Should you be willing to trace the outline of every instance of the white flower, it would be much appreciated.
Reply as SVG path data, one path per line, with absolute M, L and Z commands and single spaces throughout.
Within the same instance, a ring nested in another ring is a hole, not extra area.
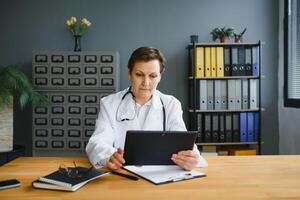
M 81 21 L 81 23 L 82 23 L 89 27 L 90 25 L 91 27 L 91 22 L 89 21 L 85 18 L 84 17 Z
M 70 19 L 72 24 L 75 24 L 77 21 L 76 17 L 71 17 Z
M 66 22 L 66 23 L 73 35 L 78 35 L 82 36 L 87 30 L 88 27 L 91 26 L 91 22 L 85 18 L 82 18 L 80 23 L 78 26 L 76 17 L 70 17 Z

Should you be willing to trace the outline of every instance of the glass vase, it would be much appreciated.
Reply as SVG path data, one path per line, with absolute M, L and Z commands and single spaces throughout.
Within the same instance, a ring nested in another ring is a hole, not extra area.
M 80 52 L 81 50 L 81 35 L 74 35 L 75 43 L 74 51 L 76 52 Z

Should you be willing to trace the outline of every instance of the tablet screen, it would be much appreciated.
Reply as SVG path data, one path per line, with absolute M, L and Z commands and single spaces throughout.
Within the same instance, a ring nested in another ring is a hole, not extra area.
M 197 132 L 187 131 L 127 131 L 126 136 L 125 142 L 124 153 L 125 165 L 176 165 L 171 159 L 172 154 L 184 150 L 192 150 L 196 138 Z

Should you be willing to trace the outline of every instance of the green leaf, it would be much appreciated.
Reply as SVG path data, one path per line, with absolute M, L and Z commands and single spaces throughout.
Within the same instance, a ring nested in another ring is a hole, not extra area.
M 0 68 L 0 106 L 3 105 L 7 105 L 11 100 L 12 96 L 16 96 L 18 98 L 17 101 L 21 108 L 24 108 L 29 101 L 31 101 L 37 103 L 42 103 L 43 101 L 47 102 L 47 98 L 42 96 L 42 95 L 35 91 L 34 90 L 31 83 L 26 75 L 15 65 L 9 65 L 9 66 L 2 68 Z

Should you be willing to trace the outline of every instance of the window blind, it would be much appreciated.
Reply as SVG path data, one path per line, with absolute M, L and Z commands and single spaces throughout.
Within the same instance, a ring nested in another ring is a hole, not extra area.
M 298 4 L 297 0 L 287 0 L 289 1 L 288 6 L 288 60 L 288 68 L 287 72 L 288 72 L 287 76 L 288 80 L 288 93 L 287 97 L 290 99 L 300 99 L 300 1 Z

